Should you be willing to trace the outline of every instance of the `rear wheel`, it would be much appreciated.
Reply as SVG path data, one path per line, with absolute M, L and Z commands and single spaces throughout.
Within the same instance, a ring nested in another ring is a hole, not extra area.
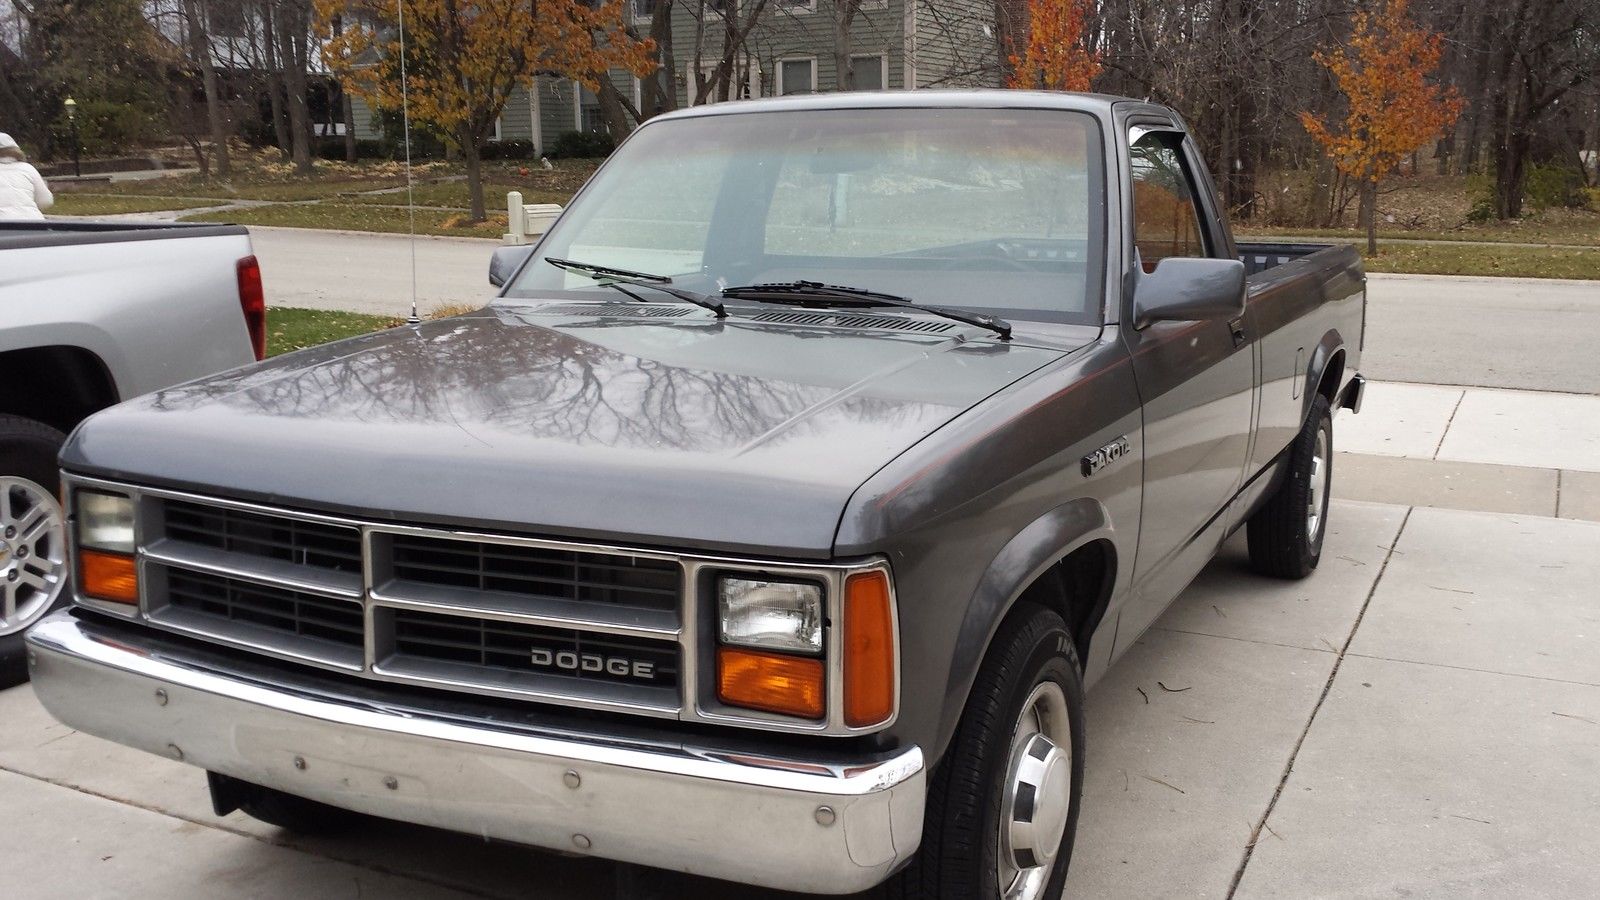
M 1306 424 L 1290 446 L 1287 475 L 1271 498 L 1248 522 L 1248 547 L 1252 566 L 1258 573 L 1283 578 L 1297 579 L 1308 576 L 1318 565 L 1326 529 L 1332 471 L 1332 419 L 1329 401 L 1319 394 L 1314 400 Z
M 1053 900 L 1062 893 L 1073 845 L 1084 769 L 1083 685 L 1073 640 L 1062 617 L 1041 607 L 1020 607 L 1005 621 L 979 674 L 950 747 L 930 782 L 922 845 L 916 858 L 885 887 L 889 897 L 922 900 Z
M 0 689 L 27 680 L 23 631 L 66 600 L 67 578 L 65 517 L 57 495 L 60 481 L 55 457 L 65 436 L 45 425 L 20 417 L 0 415 Z

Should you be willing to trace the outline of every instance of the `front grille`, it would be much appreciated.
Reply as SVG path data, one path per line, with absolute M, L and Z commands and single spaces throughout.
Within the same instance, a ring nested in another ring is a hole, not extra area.
M 608 605 L 666 612 L 677 611 L 680 591 L 680 568 L 670 561 L 529 546 L 434 538 L 397 534 L 392 541 L 393 574 L 397 579 L 432 586 L 523 595 L 532 598 Z
M 678 648 L 676 643 L 568 629 L 557 629 L 510 622 L 426 613 L 410 610 L 393 610 L 392 617 L 395 659 L 462 663 L 510 672 L 533 673 L 577 680 L 672 688 L 678 686 Z
M 256 584 L 207 573 L 168 568 L 165 577 L 166 602 L 168 606 L 227 623 L 239 623 L 290 635 L 361 648 L 364 640 L 363 612 L 358 602 L 329 598 L 273 586 Z
M 168 539 L 205 547 L 317 568 L 352 573 L 361 572 L 360 533 L 351 527 L 263 514 L 251 511 L 165 499 L 161 504 L 164 534 Z
M 141 497 L 144 610 L 149 623 L 280 658 L 357 673 L 364 678 L 675 717 L 683 707 L 681 669 L 684 570 L 678 559 L 511 538 L 476 538 L 436 531 L 382 526 L 150 492 Z

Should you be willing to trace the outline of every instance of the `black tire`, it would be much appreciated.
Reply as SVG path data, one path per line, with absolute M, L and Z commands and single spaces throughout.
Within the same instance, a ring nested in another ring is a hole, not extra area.
M 0 414 L 0 476 L 23 477 L 56 494 L 59 500 L 60 478 L 56 457 L 66 437 L 54 429 L 29 419 Z M 0 636 L 0 690 L 27 681 L 28 676 L 22 632 Z M 52 610 L 68 603 L 71 594 L 70 586 L 63 583 L 59 593 L 48 609 Z
M 1081 797 L 1084 767 L 1083 681 L 1073 639 L 1062 617 L 1041 607 L 1027 605 L 1016 608 L 1002 626 L 979 673 L 949 749 L 930 779 L 922 842 L 916 857 L 884 887 L 884 895 L 895 900 L 995 900 L 1001 895 L 998 881 L 1000 820 L 1012 758 L 1013 731 L 1031 694 L 1049 681 L 1064 695 L 1071 741 L 1070 798 L 1063 835 L 1040 897 L 1055 899 L 1062 893 L 1073 847 Z
M 1286 579 L 1299 579 L 1308 576 L 1318 565 L 1326 532 L 1332 473 L 1333 451 L 1332 416 L 1329 401 L 1319 394 L 1314 399 L 1306 423 L 1289 448 L 1288 470 L 1282 482 L 1267 503 L 1251 517 L 1247 525 L 1250 562 L 1254 570 L 1261 574 Z M 1316 524 L 1312 525 L 1310 512 L 1317 480 L 1321 481 Z M 1322 442 L 1320 473 L 1314 471 L 1319 438 Z

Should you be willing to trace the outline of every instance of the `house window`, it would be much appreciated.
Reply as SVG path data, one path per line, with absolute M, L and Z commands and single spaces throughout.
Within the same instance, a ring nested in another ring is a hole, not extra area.
M 806 94 L 816 92 L 816 58 L 804 58 L 802 59 L 787 59 L 779 62 L 777 87 L 779 95 Z
M 774 0 L 772 5 L 781 10 L 785 10 L 794 13 L 807 13 L 814 12 L 816 8 L 816 0 Z
M 601 109 L 598 95 L 580 84 L 579 89 L 580 105 L 579 130 L 586 132 L 601 132 L 607 130 Z
M 852 56 L 853 80 L 854 90 L 884 90 L 887 86 L 887 56 L 882 54 Z
M 497 117 L 493 124 L 492 133 L 489 140 L 497 142 L 503 140 L 503 117 Z

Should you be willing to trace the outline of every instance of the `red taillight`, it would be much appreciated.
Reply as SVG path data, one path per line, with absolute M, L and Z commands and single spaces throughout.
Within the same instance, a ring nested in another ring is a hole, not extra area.
M 266 352 L 266 309 L 260 267 L 257 258 L 252 255 L 238 260 L 236 267 L 239 300 L 251 342 L 256 360 L 264 359 Z

